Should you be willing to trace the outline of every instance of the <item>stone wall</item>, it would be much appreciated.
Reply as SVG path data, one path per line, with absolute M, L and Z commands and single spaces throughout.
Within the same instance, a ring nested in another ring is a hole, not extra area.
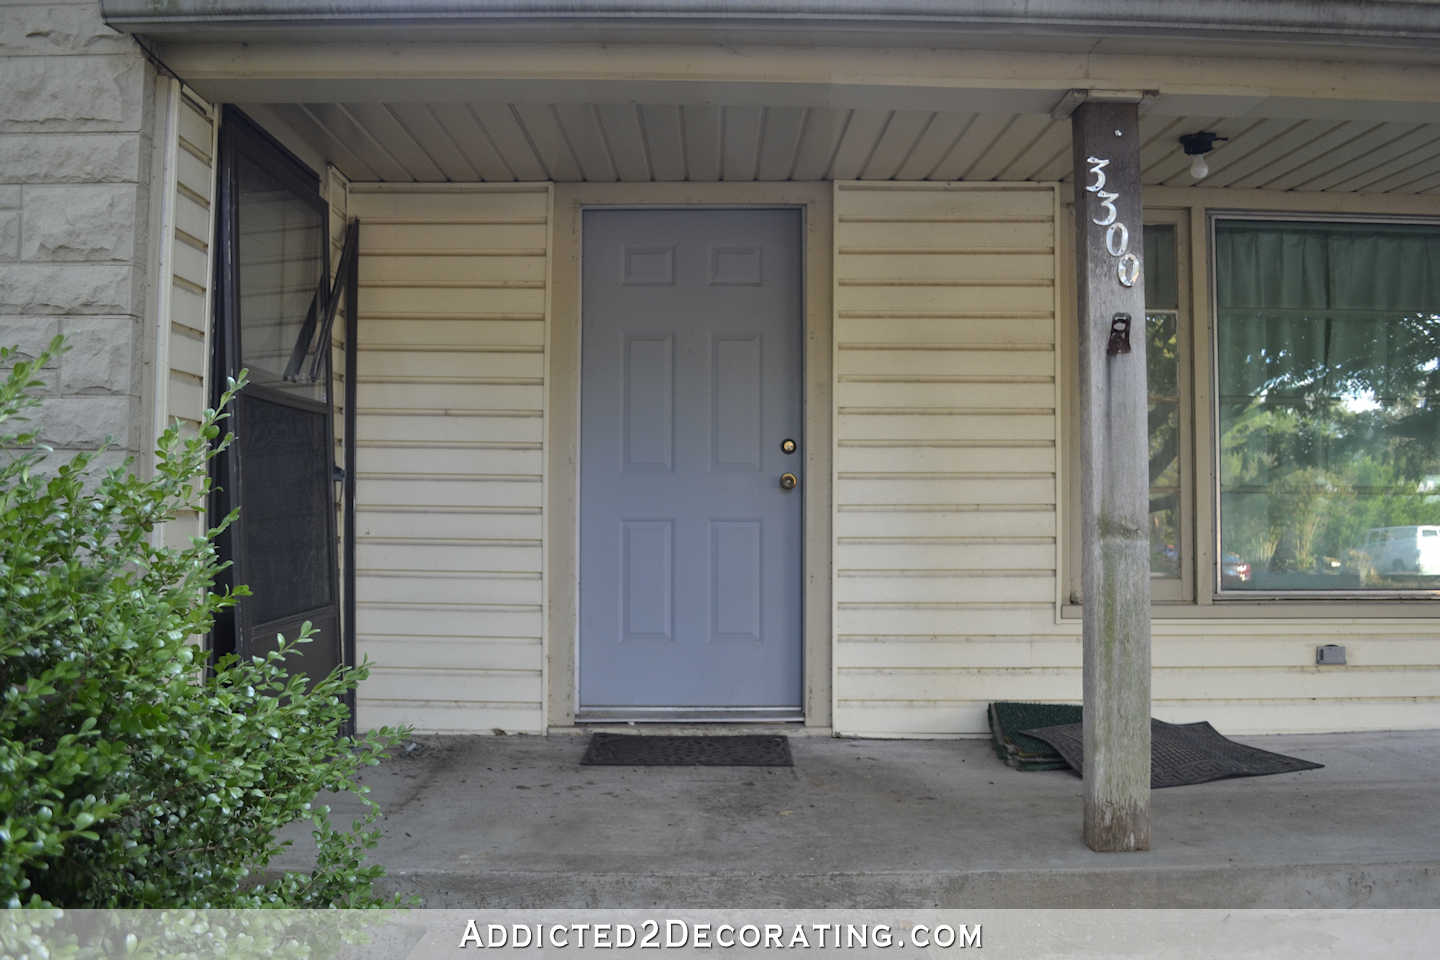
M 147 264 L 155 74 L 134 40 L 103 25 L 97 1 L 29 3 L 0 0 L 0 343 L 33 355 L 59 332 L 68 338 L 70 351 L 44 373 L 46 400 L 41 412 L 43 437 L 58 449 L 92 448 L 113 436 L 117 458 L 150 445 L 146 400 L 150 392 Z

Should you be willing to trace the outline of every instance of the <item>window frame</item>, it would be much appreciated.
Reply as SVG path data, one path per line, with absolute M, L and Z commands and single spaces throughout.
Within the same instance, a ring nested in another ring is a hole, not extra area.
M 1211 555 L 1205 569 L 1209 600 L 1217 605 L 1289 602 L 1313 603 L 1361 601 L 1380 604 L 1432 602 L 1440 599 L 1440 590 L 1224 590 L 1220 571 L 1223 559 L 1221 528 L 1220 434 L 1218 320 L 1218 277 L 1216 253 L 1217 226 L 1222 221 L 1259 221 L 1332 224 L 1409 225 L 1431 226 L 1440 231 L 1440 217 L 1353 213 L 1324 213 L 1266 209 L 1257 210 L 1209 208 L 1205 210 L 1205 263 L 1208 299 L 1204 348 L 1208 354 L 1208 382 L 1209 396 L 1205 411 L 1208 422 L 1209 437 L 1206 450 L 1210 523 L 1206 538 Z

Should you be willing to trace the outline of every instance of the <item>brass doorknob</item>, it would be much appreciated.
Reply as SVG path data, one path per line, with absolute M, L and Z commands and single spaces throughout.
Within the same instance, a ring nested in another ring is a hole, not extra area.
M 780 476 L 779 483 L 781 488 L 788 491 L 794 489 L 798 483 L 798 479 L 795 474 L 786 472 Z

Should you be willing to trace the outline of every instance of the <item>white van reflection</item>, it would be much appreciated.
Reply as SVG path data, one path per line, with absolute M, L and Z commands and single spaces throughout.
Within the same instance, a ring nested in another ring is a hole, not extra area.
M 1366 531 L 1360 550 L 1368 556 L 1375 572 L 1386 574 L 1440 575 L 1440 526 L 1426 525 L 1403 526 L 1372 528 Z

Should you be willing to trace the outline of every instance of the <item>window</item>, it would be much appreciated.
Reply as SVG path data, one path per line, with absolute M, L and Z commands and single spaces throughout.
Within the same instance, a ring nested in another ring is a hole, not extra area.
M 1440 225 L 1218 218 L 1214 219 L 1216 450 L 1219 491 L 1219 592 L 1411 591 L 1440 589 L 1440 541 L 1427 539 L 1440 516 Z

